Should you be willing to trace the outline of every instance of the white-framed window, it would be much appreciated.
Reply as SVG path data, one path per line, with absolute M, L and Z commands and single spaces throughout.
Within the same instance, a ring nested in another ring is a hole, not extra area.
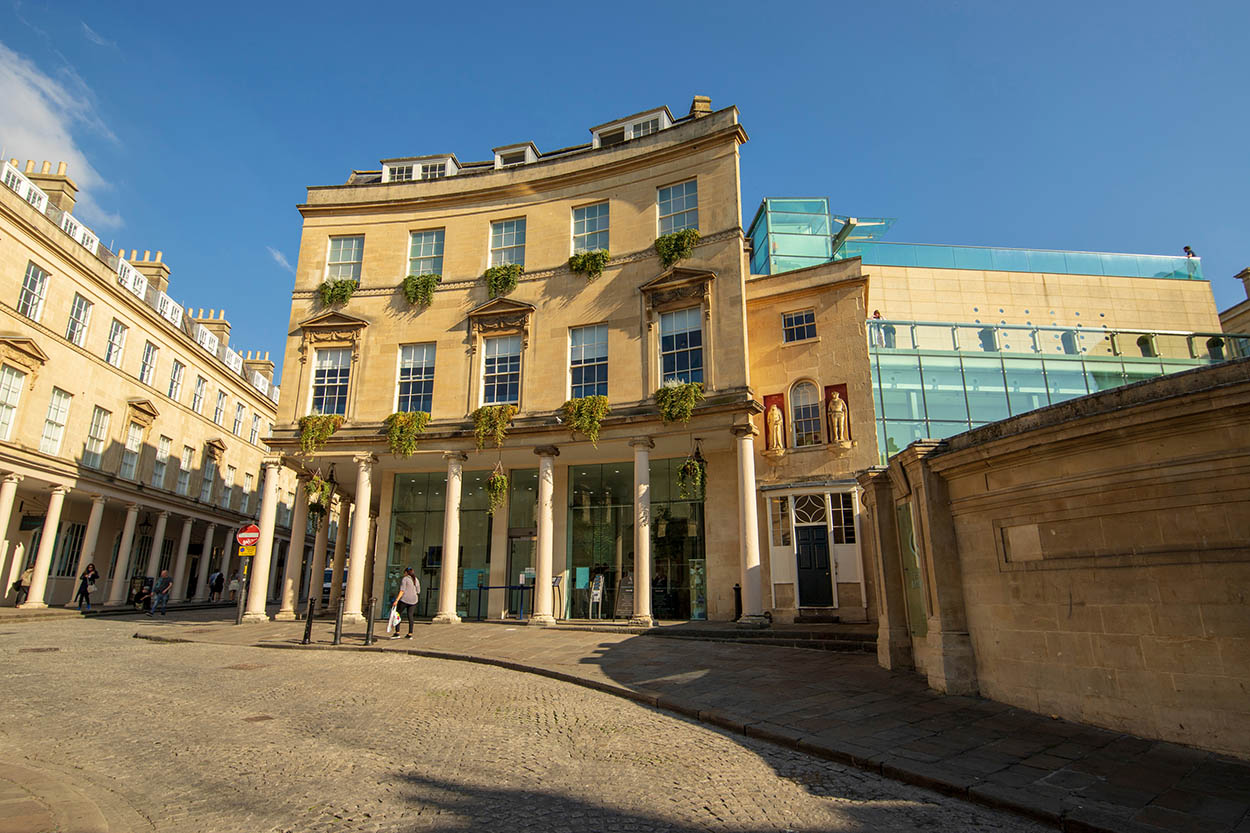
M 40 451 L 45 454 L 54 455 L 59 454 L 68 417 L 69 408 L 72 401 L 72 394 L 53 386 L 40 444 Z
M 151 341 L 145 341 L 141 361 L 141 365 L 139 377 L 140 381 L 147 385 L 151 385 L 154 374 L 158 353 L 158 348 Z
M 44 305 L 49 274 L 31 261 L 28 264 L 20 291 L 17 308 L 18 312 L 34 321 L 39 321 Z
M 151 484 L 155 488 L 165 489 L 165 484 L 168 466 L 168 461 L 171 453 L 172 443 L 172 438 L 161 436 L 158 443 Z
M 855 494 L 851 492 L 831 493 L 831 510 L 832 536 L 834 544 L 856 544 L 855 513 Z
M 606 201 L 573 209 L 573 253 L 577 253 L 609 249 L 609 202 Z
M 168 393 L 169 398 L 177 402 L 180 399 L 185 367 L 179 360 L 175 359 L 172 362 Z
M 770 515 L 771 525 L 771 543 L 772 547 L 791 546 L 791 526 L 789 514 L 790 499 L 786 497 L 770 497 L 771 509 Z
M 312 387 L 311 412 L 315 414 L 330 414 L 345 415 L 350 378 L 352 352 L 350 348 L 317 349 Z
M 504 153 L 497 154 L 499 168 L 524 164 L 527 159 L 527 154 L 525 150 L 517 150 Z
M 176 482 L 176 492 L 181 495 L 189 495 L 189 489 L 190 479 L 194 458 L 194 448 L 188 446 L 184 446 L 179 464 L 179 470 Z
M 664 235 L 681 230 L 698 228 L 698 211 L 697 180 L 691 180 L 658 189 L 659 235 Z
M 635 123 L 630 126 L 630 138 L 635 139 L 658 132 L 660 129 L 660 120 L 658 116 L 657 117 Z
M 822 442 L 821 416 L 821 404 L 819 391 L 815 384 L 804 381 L 796 384 L 792 387 L 790 395 L 793 445 L 799 447 L 817 445 Z
M 364 235 L 359 235 L 334 237 L 329 238 L 329 250 L 327 262 L 327 280 L 349 279 L 359 282 L 363 257 Z
M 2 365 L 0 369 L 0 439 L 9 441 L 26 374 L 8 365 Z
M 244 475 L 243 497 L 241 502 L 240 511 L 246 514 L 250 512 L 252 499 L 254 480 L 254 475 L 249 472 Z
M 120 367 L 128 328 L 114 317 L 111 323 L 109 332 L 105 358 L 108 363 L 116 367 Z
M 782 313 L 783 333 L 784 342 L 788 343 L 815 338 L 816 332 L 813 308 L 799 311 Z
M 133 480 L 137 479 L 138 464 L 142 445 L 142 426 L 135 422 L 128 423 L 121 467 L 119 474 L 122 478 Z
M 221 507 L 229 509 L 233 508 L 236 474 L 236 468 L 231 465 L 227 465 L 220 500 Z
M 445 229 L 436 229 L 434 230 L 416 231 L 410 233 L 409 275 L 434 274 L 442 274 Z
M 201 376 L 197 376 L 195 382 L 193 393 L 192 408 L 196 413 L 202 415 L 206 390 L 206 379 Z
M 606 396 L 608 392 L 608 329 L 606 323 L 586 326 L 570 328 L 570 360 L 571 398 L 577 398 L 596 395 Z
M 425 180 L 432 180 L 446 177 L 446 161 L 435 163 L 422 163 L 420 167 L 420 179 Z
M 219 425 L 223 425 L 227 398 L 227 394 L 223 391 L 218 392 L 214 410 L 213 421 Z
M 236 411 L 234 417 L 232 432 L 238 436 L 242 436 L 243 427 L 245 418 L 245 405 L 242 403 L 236 403 Z
M 249 441 L 253 444 L 257 444 L 259 439 L 260 425 L 260 416 L 257 414 L 253 414 L 249 435 Z
M 56 541 L 56 554 L 53 570 L 53 574 L 58 577 L 65 578 L 73 577 L 75 568 L 82 549 L 86 528 L 85 524 L 72 522 L 62 522 Z
M 432 394 L 434 381 L 436 348 L 434 343 L 423 344 L 401 345 L 399 360 L 396 410 L 401 412 L 432 411 Z
M 521 339 L 519 335 L 485 338 L 483 386 L 483 404 L 519 404 L 520 371 L 521 363 Z
M 411 181 L 414 176 L 414 164 L 407 164 L 405 165 L 388 165 L 388 182 L 396 182 Z
M 202 477 L 200 487 L 199 501 L 206 503 L 211 503 L 211 497 L 215 483 L 217 466 L 216 462 L 212 459 L 207 450 L 205 452 Z
M 661 314 L 660 326 L 661 384 L 703 382 L 702 310 L 698 306 Z
M 80 294 L 75 293 L 72 303 L 66 331 L 66 339 L 77 346 L 84 346 L 93 304 Z
M 526 218 L 514 219 L 492 222 L 491 226 L 490 265 L 495 266 L 515 263 L 524 267 L 526 231 Z
M 110 412 L 98 406 L 94 406 L 88 435 L 84 448 L 83 461 L 84 465 L 97 469 L 102 468 L 103 456 L 106 445 L 111 416 Z

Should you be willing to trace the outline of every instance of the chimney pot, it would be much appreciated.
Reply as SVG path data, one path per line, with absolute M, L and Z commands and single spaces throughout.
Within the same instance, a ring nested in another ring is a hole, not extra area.
M 33 173 L 35 169 L 35 164 L 34 160 L 27 160 L 25 168 L 25 173 Z
M 67 164 L 65 161 L 61 161 L 58 163 L 57 174 L 59 176 L 67 176 Z
M 44 160 L 41 167 L 41 174 L 50 174 L 51 170 L 51 165 L 50 161 Z
M 160 262 L 162 261 L 163 252 L 159 250 L 156 252 L 156 256 L 155 261 L 159 263 Z
M 151 250 L 145 250 L 143 260 L 145 262 L 151 262 Z
M 19 160 L 16 158 L 11 158 L 10 160 L 10 164 L 16 169 L 19 165 Z
M 131 252 L 130 262 L 134 262 L 138 260 L 138 249 L 132 249 Z
M 210 308 L 209 311 L 208 318 L 211 319 L 215 318 L 215 310 Z

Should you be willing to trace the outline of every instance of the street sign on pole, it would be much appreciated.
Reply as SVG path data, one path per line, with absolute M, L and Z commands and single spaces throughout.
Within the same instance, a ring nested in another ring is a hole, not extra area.
M 239 547 L 238 554 L 241 558 L 254 557 L 256 553 L 256 545 L 244 545 Z
M 236 540 L 241 547 L 253 547 L 258 542 L 260 535 L 260 531 L 257 525 L 253 524 L 249 525 L 240 529 L 236 535 Z
M 236 540 L 239 546 L 238 553 L 241 559 L 240 578 L 240 589 L 236 614 L 236 624 L 241 624 L 243 617 L 248 593 L 250 558 L 256 556 L 256 545 L 260 537 L 260 531 L 257 525 L 249 524 L 239 530 L 236 534 Z

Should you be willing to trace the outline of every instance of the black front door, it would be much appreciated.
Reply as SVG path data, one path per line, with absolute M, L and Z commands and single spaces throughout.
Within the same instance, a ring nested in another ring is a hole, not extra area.
M 827 527 L 823 525 L 802 525 L 796 527 L 796 533 L 799 603 L 800 607 L 827 607 L 832 605 L 832 581 Z

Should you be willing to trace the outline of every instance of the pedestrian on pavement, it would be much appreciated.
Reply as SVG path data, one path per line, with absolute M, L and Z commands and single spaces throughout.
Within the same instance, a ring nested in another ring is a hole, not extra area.
M 141 584 L 135 594 L 133 602 L 137 610 L 144 611 L 148 610 L 152 601 L 152 593 L 146 582 Z
M 210 601 L 215 602 L 220 601 L 221 597 L 222 589 L 224 585 L 224 576 L 220 570 L 216 570 L 210 575 L 208 584 L 210 593 Z
M 162 570 L 153 587 L 153 599 L 152 606 L 147 615 L 153 616 L 159 607 L 161 615 L 166 615 L 166 609 L 169 596 L 173 582 L 169 575 L 168 570 Z
M 100 576 L 93 563 L 89 563 L 79 578 L 79 585 L 76 598 L 78 608 L 81 612 L 85 608 L 86 612 L 91 610 L 90 598 L 90 594 L 95 591 L 96 581 Z
M 17 597 L 15 604 L 20 605 L 28 599 L 31 584 L 33 580 L 33 574 L 34 570 L 33 566 L 29 566 L 19 575 Z
M 407 639 L 411 639 L 413 635 L 414 615 L 419 598 L 420 585 L 413 568 L 405 567 L 399 590 L 392 607 L 396 607 L 400 615 L 406 618 L 408 626 Z M 390 638 L 394 639 L 399 638 L 398 625 Z
M 239 575 L 236 571 L 232 576 L 229 586 L 230 596 L 230 601 L 235 602 L 237 594 L 241 588 L 241 584 L 239 579 Z

